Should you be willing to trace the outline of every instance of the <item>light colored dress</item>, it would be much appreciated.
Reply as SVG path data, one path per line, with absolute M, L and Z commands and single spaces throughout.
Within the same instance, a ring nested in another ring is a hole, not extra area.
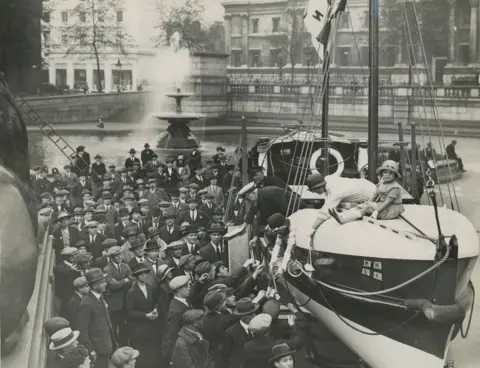
M 379 206 L 389 198 L 393 198 L 393 202 L 386 208 L 378 214 L 378 219 L 382 220 L 395 219 L 399 217 L 404 211 L 404 207 L 402 203 L 402 188 L 400 184 L 395 181 L 388 183 L 384 183 L 382 180 L 377 186 L 377 196 L 375 201 L 370 201 L 359 205 L 358 207 L 364 215 L 371 215 L 374 211 L 378 210 Z

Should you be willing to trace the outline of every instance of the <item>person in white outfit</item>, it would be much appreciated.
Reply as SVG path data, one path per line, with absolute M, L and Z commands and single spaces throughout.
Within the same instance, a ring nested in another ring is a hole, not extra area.
M 333 210 L 342 205 L 348 204 L 352 204 L 356 205 L 370 200 L 376 192 L 376 185 L 365 179 L 343 178 L 344 177 L 328 176 L 324 177 L 321 173 L 317 173 L 308 176 L 306 182 L 309 190 L 320 195 L 325 194 L 325 200 L 324 204 L 317 214 L 317 217 L 312 225 L 310 236 L 313 237 L 317 229 L 327 220 L 331 217 L 329 210 Z

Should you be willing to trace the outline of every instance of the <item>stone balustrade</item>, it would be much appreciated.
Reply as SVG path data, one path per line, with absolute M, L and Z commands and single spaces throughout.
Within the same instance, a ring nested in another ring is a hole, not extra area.
M 379 97 L 391 98 L 396 97 L 430 98 L 432 97 L 440 98 L 463 99 L 480 99 L 480 87 L 464 86 L 435 86 L 431 87 L 421 86 L 404 86 L 382 85 L 378 89 Z M 228 92 L 235 94 L 283 95 L 315 95 L 319 93 L 320 85 L 292 84 L 260 83 L 247 83 L 235 84 L 231 83 L 228 87 Z M 344 96 L 349 97 L 368 97 L 368 87 L 364 85 L 330 85 L 329 90 L 329 95 L 340 97 Z

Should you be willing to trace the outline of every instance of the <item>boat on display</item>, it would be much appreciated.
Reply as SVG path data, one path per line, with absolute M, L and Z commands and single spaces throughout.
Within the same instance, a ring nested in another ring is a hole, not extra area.
M 475 227 L 463 214 L 436 203 L 436 187 L 440 181 L 450 183 L 459 177 L 457 163 L 438 154 L 431 163 L 421 156 L 413 159 L 411 167 L 416 167 L 416 159 L 425 167 L 420 174 L 425 176 L 426 192 L 430 205 L 414 205 L 404 200 L 405 212 L 396 220 L 377 220 L 368 217 L 341 225 L 331 218 L 322 224 L 311 241 L 309 234 L 317 210 L 311 209 L 298 210 L 289 216 L 291 228 L 295 230 L 296 243 L 286 271 L 277 281 L 301 306 L 326 327 L 370 368 L 402 368 L 406 365 L 425 368 L 443 368 L 447 360 L 447 354 L 451 341 L 459 335 L 467 336 L 473 311 L 474 289 L 470 279 L 479 255 L 479 240 Z M 370 41 L 369 130 L 368 141 L 342 135 L 329 134 L 323 126 L 320 133 L 318 128 L 299 125 L 282 136 L 271 140 L 261 138 L 251 152 L 251 161 L 265 168 L 267 174 L 281 177 L 304 199 L 315 198 L 314 193 L 307 192 L 304 182 L 309 172 L 356 178 L 366 176 L 373 182 L 377 181 L 376 169 L 382 154 L 393 146 L 378 144 L 378 13 L 370 11 Z M 310 1 L 320 8 L 307 10 L 306 15 L 313 14 L 321 22 L 314 34 L 324 38 L 325 29 L 336 31 L 332 24 L 345 6 L 345 1 L 338 0 L 330 2 Z M 324 64 L 324 81 L 321 89 L 328 91 L 328 62 Z M 370 9 L 378 9 L 378 0 L 370 0 Z M 403 175 L 414 181 L 414 175 L 407 168 Z M 326 125 L 326 114 L 322 114 L 322 124 Z M 329 103 L 324 92 L 323 103 Z M 404 152 L 411 158 L 411 149 Z

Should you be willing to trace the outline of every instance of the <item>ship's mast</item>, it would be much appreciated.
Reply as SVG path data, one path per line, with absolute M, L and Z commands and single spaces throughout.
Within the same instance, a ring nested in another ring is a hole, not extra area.
M 369 68 L 368 123 L 368 179 L 373 182 L 377 182 L 377 176 L 376 171 L 378 160 L 378 105 L 379 67 L 379 0 L 369 0 Z

